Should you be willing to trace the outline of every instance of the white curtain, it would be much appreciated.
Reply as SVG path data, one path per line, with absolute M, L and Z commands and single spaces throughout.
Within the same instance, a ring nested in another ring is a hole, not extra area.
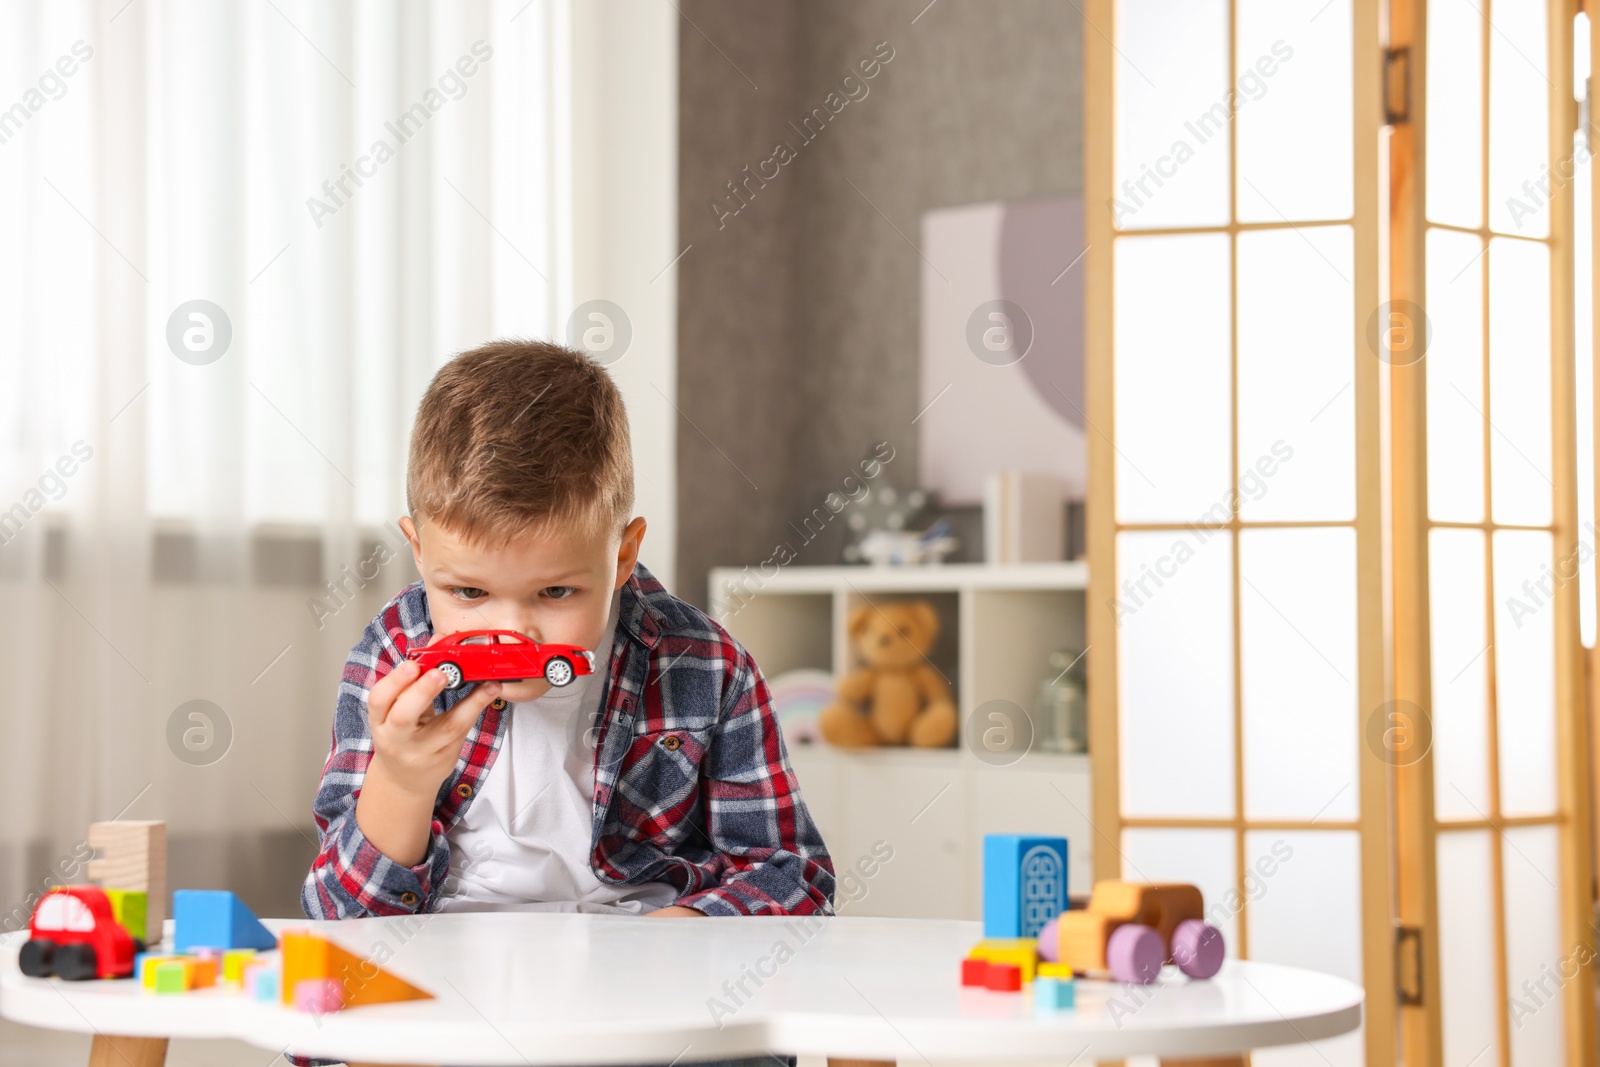
M 256 0 L 237 2 L 13 0 L 0 8 L 0 667 L 8 681 L 0 709 L 0 923 L 50 881 L 84 876 L 74 861 L 87 822 L 118 817 L 168 820 L 174 884 L 232 887 L 276 914 L 290 914 L 302 868 L 281 857 L 310 857 L 309 801 L 326 748 L 338 668 L 362 625 L 412 573 L 392 523 L 402 511 L 405 447 L 414 404 L 432 373 L 448 355 L 498 335 L 561 336 L 557 310 L 571 306 L 570 179 L 569 11 L 565 0 L 423 3 Z

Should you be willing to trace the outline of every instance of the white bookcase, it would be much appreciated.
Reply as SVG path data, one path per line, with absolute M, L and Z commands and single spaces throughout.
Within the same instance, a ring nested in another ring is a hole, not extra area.
M 841 883 L 840 910 L 851 914 L 972 919 L 981 918 L 981 841 L 986 832 L 1044 832 L 1062 834 L 1069 840 L 1069 892 L 1086 895 L 1090 887 L 1090 796 L 1088 756 L 1030 750 L 1003 766 L 981 759 L 966 737 L 969 715 L 988 700 L 1005 699 L 1031 712 L 1051 651 L 1084 647 L 1084 604 L 1088 570 L 1083 563 L 953 564 L 923 567 L 787 567 L 765 577 L 753 568 L 716 568 L 709 575 L 711 612 L 750 651 L 768 678 L 803 667 L 839 674 L 856 664 L 845 627 L 855 605 L 918 598 L 932 602 L 940 614 L 941 634 L 928 657 L 952 683 L 963 725 L 955 748 L 936 750 L 889 748 L 850 751 L 806 744 L 789 748 L 791 761 L 841 877 L 881 841 L 893 850 L 893 858 L 859 881 L 859 899 L 852 901 Z

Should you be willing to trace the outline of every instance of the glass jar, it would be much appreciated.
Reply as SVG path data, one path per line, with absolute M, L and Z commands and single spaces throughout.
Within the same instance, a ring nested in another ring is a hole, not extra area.
M 1067 649 L 1054 652 L 1047 658 L 1051 674 L 1041 682 L 1036 702 L 1035 718 L 1040 734 L 1038 743 L 1041 750 L 1068 753 L 1087 753 L 1087 703 L 1082 650 Z

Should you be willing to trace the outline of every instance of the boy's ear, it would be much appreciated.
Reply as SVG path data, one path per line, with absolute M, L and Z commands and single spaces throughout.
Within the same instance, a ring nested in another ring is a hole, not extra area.
M 617 573 L 613 590 L 620 588 L 632 576 L 642 544 L 642 540 L 647 528 L 647 523 L 644 517 L 636 516 L 623 531 L 617 557 Z
M 403 516 L 398 520 L 398 525 L 410 546 L 412 550 L 414 562 L 419 575 L 422 571 L 421 550 L 419 535 L 411 516 Z

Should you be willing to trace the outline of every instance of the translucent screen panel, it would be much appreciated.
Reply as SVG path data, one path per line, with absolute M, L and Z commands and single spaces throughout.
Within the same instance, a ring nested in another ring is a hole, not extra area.
M 1494 0 L 1489 45 L 1489 225 L 1492 230 L 1534 237 L 1548 236 L 1550 219 L 1541 197 L 1531 196 L 1523 183 L 1537 182 L 1544 176 L 1548 149 L 1548 99 L 1551 87 L 1548 78 L 1545 0 Z
M 1441 521 L 1480 521 L 1484 518 L 1483 421 L 1483 242 L 1476 236 L 1432 228 L 1426 235 L 1426 297 L 1431 337 L 1424 357 L 1427 390 L 1428 507 L 1430 518 Z
M 1226 521 L 1231 518 L 1230 257 L 1228 237 L 1219 235 L 1122 237 L 1115 241 L 1114 375 L 1117 463 L 1117 513 L 1121 522 L 1167 521 L 1171 522 Z
M 1226 0 L 1119 0 L 1116 6 L 1117 61 L 1115 67 L 1114 225 L 1124 229 L 1227 224 L 1229 218 L 1228 6 Z
M 1495 926 L 1493 887 L 1495 883 L 1489 831 L 1468 831 L 1441 831 L 1437 837 L 1437 892 L 1441 973 L 1446 977 L 1440 993 L 1445 1064 L 1500 1064 L 1497 1021 L 1500 1011 L 1492 949 Z
M 1493 515 L 1496 522 L 1534 525 L 1551 522 L 1553 487 L 1551 475 L 1550 308 L 1549 251 L 1543 244 L 1496 237 L 1489 245 L 1490 375 L 1491 470 L 1493 483 Z
M 1507 969 L 1512 1024 L 1510 1028 L 1511 1060 L 1513 1067 L 1537 1067 L 1565 1062 L 1564 1005 L 1559 987 L 1577 975 L 1576 968 L 1590 958 L 1586 949 L 1562 941 L 1560 895 L 1556 887 L 1562 884 L 1557 831 L 1552 825 L 1507 828 L 1501 855 L 1504 874 Z
M 1352 25 L 1350 0 L 1239 0 L 1237 8 L 1236 96 L 1239 176 L 1236 194 L 1240 221 L 1347 219 L 1352 213 L 1353 162 Z
M 1243 909 L 1237 874 L 1233 831 L 1221 829 L 1132 828 L 1124 830 L 1122 837 L 1123 877 L 1128 880 L 1191 883 L 1201 889 L 1205 901 L 1207 921 L 1223 932 L 1229 957 L 1238 957 L 1238 916 Z
M 1425 153 L 1428 161 L 1425 216 L 1430 220 L 1476 228 L 1482 224 L 1482 161 L 1483 139 L 1482 114 L 1482 35 L 1486 28 L 1478 0 L 1427 0 L 1427 127 Z
M 1441 819 L 1482 819 L 1490 810 L 1488 763 L 1488 682 L 1491 660 L 1488 652 L 1486 583 L 1486 535 L 1478 530 L 1434 529 L 1429 532 L 1429 590 L 1432 696 L 1432 745 L 1436 815 Z
M 1121 737 L 1121 782 L 1123 813 L 1128 816 L 1230 816 L 1234 815 L 1233 698 L 1233 631 L 1231 533 L 1186 530 L 1120 533 L 1118 539 L 1119 686 Z
M 1352 231 L 1346 226 L 1243 232 L 1238 237 L 1239 487 L 1242 520 L 1347 520 L 1354 517 L 1354 406 L 1352 334 Z
M 1547 596 L 1552 584 L 1552 535 L 1533 531 L 1500 531 L 1493 535 L 1495 611 L 1495 655 L 1501 813 L 1507 815 L 1548 815 L 1556 810 L 1554 611 Z
M 1250 831 L 1245 838 L 1250 958 L 1306 968 L 1362 983 L 1359 834 L 1349 831 L 1273 831 Z M 1251 1053 L 1252 1067 L 1357 1067 L 1365 1061 L 1362 1035 L 1359 1031 L 1311 1044 Z
M 1245 806 L 1251 819 L 1353 819 L 1357 817 L 1356 754 L 1359 732 L 1356 702 L 1356 578 L 1354 530 L 1346 528 L 1247 530 L 1240 533 L 1241 665 Z

